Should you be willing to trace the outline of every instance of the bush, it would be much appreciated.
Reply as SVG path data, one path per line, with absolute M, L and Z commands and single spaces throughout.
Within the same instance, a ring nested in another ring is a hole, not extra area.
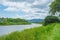
M 44 24 L 42 25 L 47 25 L 53 23 L 59 22 L 59 18 L 55 16 L 47 16 L 44 21 Z

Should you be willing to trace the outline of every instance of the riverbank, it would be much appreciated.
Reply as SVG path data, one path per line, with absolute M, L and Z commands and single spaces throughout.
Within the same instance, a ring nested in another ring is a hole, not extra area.
M 0 37 L 1 40 L 60 40 L 60 23 L 55 23 L 53 24 L 52 24 L 45 26 L 33 28 L 25 30 L 21 32 L 17 31 L 16 32 L 12 32 L 11 34 L 4 36 Z

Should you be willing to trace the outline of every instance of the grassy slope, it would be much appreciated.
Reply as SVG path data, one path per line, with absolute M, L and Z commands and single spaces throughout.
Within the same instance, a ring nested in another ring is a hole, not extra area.
M 0 37 L 0 40 L 60 40 L 60 24 L 59 23 L 55 23 L 53 24 L 41 27 L 30 29 L 25 30 L 21 32 L 14 32 L 8 35 Z

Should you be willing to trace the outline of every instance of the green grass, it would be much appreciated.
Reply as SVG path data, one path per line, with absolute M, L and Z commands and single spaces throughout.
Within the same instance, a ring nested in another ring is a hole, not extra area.
M 0 37 L 0 40 L 60 40 L 60 23 L 55 23 L 45 26 L 33 28 L 25 30 L 21 32 L 15 31 L 17 32 L 13 32 L 10 34 Z

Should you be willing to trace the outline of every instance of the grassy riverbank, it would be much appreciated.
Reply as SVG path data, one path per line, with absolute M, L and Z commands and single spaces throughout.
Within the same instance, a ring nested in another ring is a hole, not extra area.
M 51 24 L 46 26 L 33 28 L 25 30 L 21 32 L 19 32 L 17 31 L 7 35 L 0 37 L 0 40 L 60 40 L 60 23 L 53 23 L 55 24 Z
M 23 19 L 17 18 L 0 18 L 0 25 L 20 25 L 31 24 L 31 23 Z

